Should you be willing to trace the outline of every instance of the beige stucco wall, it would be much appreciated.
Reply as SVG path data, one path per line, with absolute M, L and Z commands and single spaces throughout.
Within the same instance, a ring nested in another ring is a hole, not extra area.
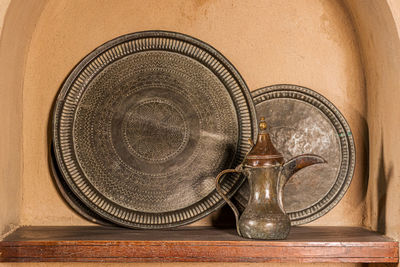
M 7 130 L 0 132 L 0 147 L 4 147 L 0 152 L 0 202 L 5 204 L 0 206 L 0 235 L 10 230 L 13 226 L 18 224 L 19 220 L 19 205 L 15 207 L 10 207 L 11 202 L 16 200 L 19 203 L 20 193 L 20 182 L 22 173 L 20 166 L 22 158 L 21 153 L 22 149 L 21 144 L 22 136 L 21 127 L 19 127 L 19 133 L 15 136 L 16 131 L 11 130 L 14 120 L 17 122 L 15 126 L 22 125 L 22 106 L 19 92 L 22 92 L 22 88 L 13 93 L 13 90 L 5 90 L 6 86 L 10 85 L 10 81 L 5 80 L 6 76 L 1 70 L 5 70 L 5 65 L 1 64 L 0 68 L 0 93 L 0 106 L 1 122 Z M 2 32 L 5 16 L 9 5 L 9 1 L 3 1 L 0 5 L 0 31 L 2 34 L 0 37 L 0 59 L 6 60 L 7 56 L 6 49 L 8 48 L 4 44 L 4 37 L 7 32 Z M 8 110 L 13 108 L 13 104 L 16 111 L 13 117 L 9 118 L 6 114 L 8 114 Z M 15 189 L 15 197 L 8 193 L 8 187 Z M 12 185 L 8 185 L 8 179 L 18 180 Z M 12 99 L 10 105 L 8 99 Z
M 0 121 L 1 128 L 0 133 L 0 235 L 8 231 L 18 224 L 21 212 L 22 188 L 23 155 L 22 146 L 22 121 L 23 113 L 22 100 L 26 59 L 30 41 L 35 25 L 31 23 L 36 21 L 41 12 L 41 1 L 32 2 L 14 1 L 2 0 L 0 3 L 0 27 L 1 31 L 0 42 Z
M 365 225 L 395 238 L 400 240 L 400 198 L 399 194 L 400 186 L 400 76 L 400 2 L 393 0 L 388 1 L 371 1 L 366 5 L 360 1 L 348 1 L 348 5 L 352 13 L 360 40 L 365 71 L 367 92 L 369 140 L 369 174 L 368 191 L 366 200 L 367 206 Z
M 236 1 L 230 0 L 208 1 L 142 1 L 120 0 L 117 5 L 112 1 L 81 1 L 57 0 L 47 4 L 37 24 L 30 47 L 26 68 L 23 100 L 24 106 L 23 142 L 24 152 L 23 200 L 21 216 L 21 223 L 31 225 L 62 224 L 87 224 L 62 202 L 55 189 L 50 176 L 47 160 L 48 139 L 47 132 L 48 121 L 52 103 L 61 84 L 71 69 L 87 54 L 101 44 L 120 35 L 141 30 L 157 29 L 177 31 L 194 36 L 216 47 L 235 65 L 251 89 L 277 83 L 292 83 L 310 87 L 326 96 L 345 114 L 354 132 L 358 152 L 362 156 L 366 144 L 365 129 L 365 112 L 363 78 L 356 40 L 350 20 L 342 5 L 334 1 L 305 0 L 293 1 Z M 354 180 L 348 194 L 334 210 L 314 224 L 361 225 L 363 211 L 362 186 L 365 175 L 365 158 L 359 155 Z M 202 220 L 203 225 L 210 221 Z
M 275 83 L 293 83 L 309 87 L 323 94 L 343 112 L 353 130 L 357 151 L 357 167 L 353 182 L 345 197 L 335 209 L 312 224 L 317 225 L 365 225 L 399 239 L 400 199 L 397 193 L 400 188 L 400 138 L 400 108 L 399 72 L 400 68 L 400 2 L 396 0 L 344 0 L 344 5 L 339 1 L 323 0 L 269 1 L 187 1 L 181 0 L 155 1 L 97 1 L 37 0 L 33 1 L 13 0 L 7 12 L 8 0 L 1 0 L 0 5 L 0 26 L 2 18 L 1 14 L 6 14 L 0 42 L 0 110 L 2 127 L 0 136 L 0 233 L 6 232 L 12 224 L 53 225 L 88 224 L 84 220 L 74 214 L 59 197 L 51 180 L 47 163 L 47 125 L 52 102 L 64 78 L 80 59 L 100 44 L 119 35 L 140 30 L 161 29 L 183 32 L 201 39 L 216 47 L 234 64 L 252 89 Z M 55 266 L 52 264 L 38 264 L 37 266 Z M 199 224 L 210 223 L 208 218 Z
M 7 10 L 11 0 L 1 0 L 0 3 L 0 33 L 2 30 L 4 21 Z

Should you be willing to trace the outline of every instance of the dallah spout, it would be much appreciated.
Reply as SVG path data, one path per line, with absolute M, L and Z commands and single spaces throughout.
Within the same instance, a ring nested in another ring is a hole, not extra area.
M 328 163 L 321 157 L 316 155 L 310 154 L 305 154 L 293 158 L 287 162 L 283 165 L 282 175 L 280 183 L 283 188 L 289 179 L 298 171 L 308 166 L 310 166 L 315 164 Z
M 305 154 L 293 158 L 284 164 L 282 170 L 279 180 L 278 185 L 278 201 L 281 208 L 283 209 L 283 190 L 286 184 L 291 177 L 298 171 L 308 166 L 310 166 L 315 164 L 328 163 L 321 157 L 316 155 L 310 154 Z

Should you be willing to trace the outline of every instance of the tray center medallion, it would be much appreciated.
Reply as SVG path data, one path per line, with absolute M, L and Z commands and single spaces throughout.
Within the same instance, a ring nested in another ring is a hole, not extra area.
M 156 162 L 168 160 L 180 153 L 185 147 L 189 139 L 189 131 L 182 111 L 172 104 L 167 100 L 159 98 L 155 98 L 141 103 L 129 111 L 125 116 L 123 124 L 124 141 L 127 146 L 130 153 L 140 158 L 147 160 Z

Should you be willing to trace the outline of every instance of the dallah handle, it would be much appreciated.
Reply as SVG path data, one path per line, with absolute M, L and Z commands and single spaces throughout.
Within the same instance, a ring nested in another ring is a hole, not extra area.
M 225 174 L 230 173 L 239 173 L 242 171 L 237 168 L 238 169 L 227 169 L 222 171 L 217 175 L 216 180 L 216 189 L 217 191 L 225 201 L 232 209 L 234 213 L 236 222 L 236 229 L 239 236 L 241 236 L 241 234 L 239 228 L 239 212 L 237 208 L 233 203 L 224 193 L 221 188 L 220 184 L 220 180 Z

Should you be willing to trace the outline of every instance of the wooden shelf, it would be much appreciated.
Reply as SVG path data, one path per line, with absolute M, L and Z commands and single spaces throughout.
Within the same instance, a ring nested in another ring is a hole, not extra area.
M 354 227 L 293 227 L 287 240 L 274 241 L 251 240 L 238 237 L 233 229 L 218 229 L 210 227 L 186 227 L 169 230 L 133 230 L 109 227 L 90 226 L 44 227 L 33 226 L 20 228 L 0 242 L 0 262 L 351 262 L 370 263 L 375 262 L 398 263 L 398 242 L 374 232 Z

